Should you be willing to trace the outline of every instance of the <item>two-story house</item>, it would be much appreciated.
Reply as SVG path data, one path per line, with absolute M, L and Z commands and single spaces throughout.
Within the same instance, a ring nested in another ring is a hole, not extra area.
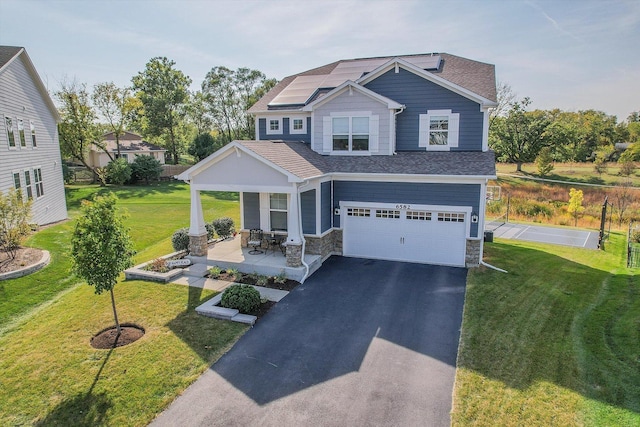
M 20 47 L 0 46 L 0 191 L 5 192 L 12 188 L 20 190 L 25 198 L 32 199 L 32 221 L 40 225 L 56 222 L 67 218 L 67 214 L 57 124 L 60 118 L 56 108 L 24 48 Z
M 404 56 L 342 60 L 283 79 L 249 110 L 256 120 L 256 141 L 233 141 L 179 176 L 191 184 L 192 204 L 190 235 L 192 253 L 202 255 L 206 237 L 198 191 L 209 190 L 236 191 L 240 193 L 242 230 L 244 239 L 249 228 L 286 233 L 287 262 L 291 267 L 299 265 L 304 254 L 317 254 L 324 259 L 332 254 L 348 256 L 459 266 L 476 266 L 482 259 L 486 190 L 487 181 L 495 177 L 494 153 L 488 149 L 488 128 L 489 110 L 496 105 L 495 66 L 442 53 Z

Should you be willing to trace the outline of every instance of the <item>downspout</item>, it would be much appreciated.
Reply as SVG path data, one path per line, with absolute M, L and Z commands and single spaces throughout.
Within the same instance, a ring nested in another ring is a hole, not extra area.
M 305 262 L 304 258 L 306 245 L 306 241 L 304 237 L 302 223 L 302 218 L 301 199 L 300 188 L 304 185 L 308 184 L 309 180 L 305 180 L 302 184 L 298 184 L 296 189 L 297 197 L 298 211 L 298 215 L 299 231 L 301 238 L 302 242 L 301 255 L 301 262 L 305 269 L 305 273 L 301 280 L 301 285 L 305 281 L 309 274 L 309 265 Z
M 394 119 L 393 130 L 394 128 L 393 137 L 393 142 L 392 140 L 393 146 L 393 153 L 395 156 L 396 152 L 396 145 L 397 125 L 397 116 L 405 110 L 406 106 L 402 105 L 399 111 L 394 112 Z

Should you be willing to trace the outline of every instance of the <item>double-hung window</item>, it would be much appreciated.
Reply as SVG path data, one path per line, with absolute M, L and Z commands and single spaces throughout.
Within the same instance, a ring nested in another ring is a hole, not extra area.
M 291 117 L 289 123 L 289 133 L 292 134 L 305 134 L 307 133 L 306 126 L 306 118 L 300 117 Z
M 29 170 L 25 170 L 24 173 L 25 182 L 25 186 L 27 198 L 29 200 L 33 199 L 33 193 L 32 186 L 31 175 Z
M 10 148 L 14 148 L 16 147 L 15 136 L 13 126 L 13 120 L 9 117 L 5 117 L 5 124 L 7 135 L 8 144 Z
M 332 147 L 333 151 L 369 151 L 369 117 L 332 117 Z
M 32 145 L 33 147 L 37 147 L 36 132 L 36 130 L 34 122 L 31 119 L 30 121 L 30 129 L 31 133 Z
M 419 146 L 424 148 L 428 151 L 448 151 L 453 147 L 458 147 L 459 121 L 459 113 L 454 113 L 450 110 L 429 110 L 426 115 L 421 113 L 419 123 Z
M 282 118 L 268 118 L 270 117 L 266 118 L 266 134 L 281 134 L 283 133 L 282 128 Z
M 38 198 L 44 195 L 44 190 L 42 176 L 41 168 L 34 168 L 33 173 L 34 171 L 34 180 L 36 191 L 36 195 Z
M 21 147 L 26 147 L 26 139 L 24 127 L 24 123 L 22 119 L 18 118 L 17 121 L 18 131 L 20 142 Z
M 21 189 L 21 180 L 20 173 L 18 172 L 13 172 L 12 175 L 13 175 L 14 187 L 16 191 L 20 191 Z
M 270 193 L 269 198 L 270 210 L 269 208 L 270 218 L 270 225 L 271 231 L 287 231 L 287 218 L 288 198 L 286 193 Z

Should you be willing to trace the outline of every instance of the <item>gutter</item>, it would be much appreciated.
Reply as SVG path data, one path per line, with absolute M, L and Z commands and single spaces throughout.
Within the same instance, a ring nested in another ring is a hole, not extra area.
M 298 208 L 299 231 L 302 242 L 301 253 L 301 262 L 305 269 L 305 273 L 300 282 L 302 285 L 309 274 L 309 265 L 305 262 L 304 258 L 306 247 L 306 240 L 304 236 L 302 224 L 301 196 L 299 188 L 309 183 L 309 180 L 307 180 L 302 183 L 296 185 L 297 200 Z

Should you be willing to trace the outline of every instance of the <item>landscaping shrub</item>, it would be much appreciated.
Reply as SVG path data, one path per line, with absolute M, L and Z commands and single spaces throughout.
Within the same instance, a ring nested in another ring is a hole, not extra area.
M 182 228 L 173 233 L 172 239 L 172 245 L 175 251 L 188 250 L 189 242 L 188 228 Z
M 285 274 L 284 270 L 281 270 L 281 272 L 273 278 L 274 282 L 281 285 L 286 283 L 287 279 L 286 272 Z
M 161 163 L 153 157 L 149 155 L 137 155 L 135 158 L 131 166 L 133 176 L 136 181 L 145 181 L 146 185 L 151 180 L 157 181 L 159 179 L 163 169 Z
M 217 266 L 212 266 L 208 271 L 209 274 L 212 279 L 217 279 L 220 275 L 222 271 L 221 268 Z
M 145 270 L 150 271 L 161 273 L 165 273 L 169 271 L 169 267 L 168 267 L 165 259 L 161 258 L 156 258 L 149 264 L 144 268 Z
M 205 228 L 207 232 L 207 236 L 208 240 L 212 240 L 214 238 L 215 234 L 215 229 L 212 223 L 206 223 L 205 226 Z
M 222 218 L 215 219 L 212 223 L 214 229 L 218 236 L 223 239 L 232 236 L 235 232 L 234 222 L 231 218 L 227 217 L 220 217 Z
M 261 303 L 260 294 L 256 289 L 249 285 L 230 285 L 224 292 L 222 296 L 220 305 L 223 307 L 236 309 L 243 313 L 250 313 L 258 309 Z
M 122 185 L 127 182 L 131 179 L 132 171 L 131 167 L 127 161 L 123 158 L 119 158 L 112 161 L 107 165 L 106 170 L 106 178 L 107 182 L 116 185 Z

